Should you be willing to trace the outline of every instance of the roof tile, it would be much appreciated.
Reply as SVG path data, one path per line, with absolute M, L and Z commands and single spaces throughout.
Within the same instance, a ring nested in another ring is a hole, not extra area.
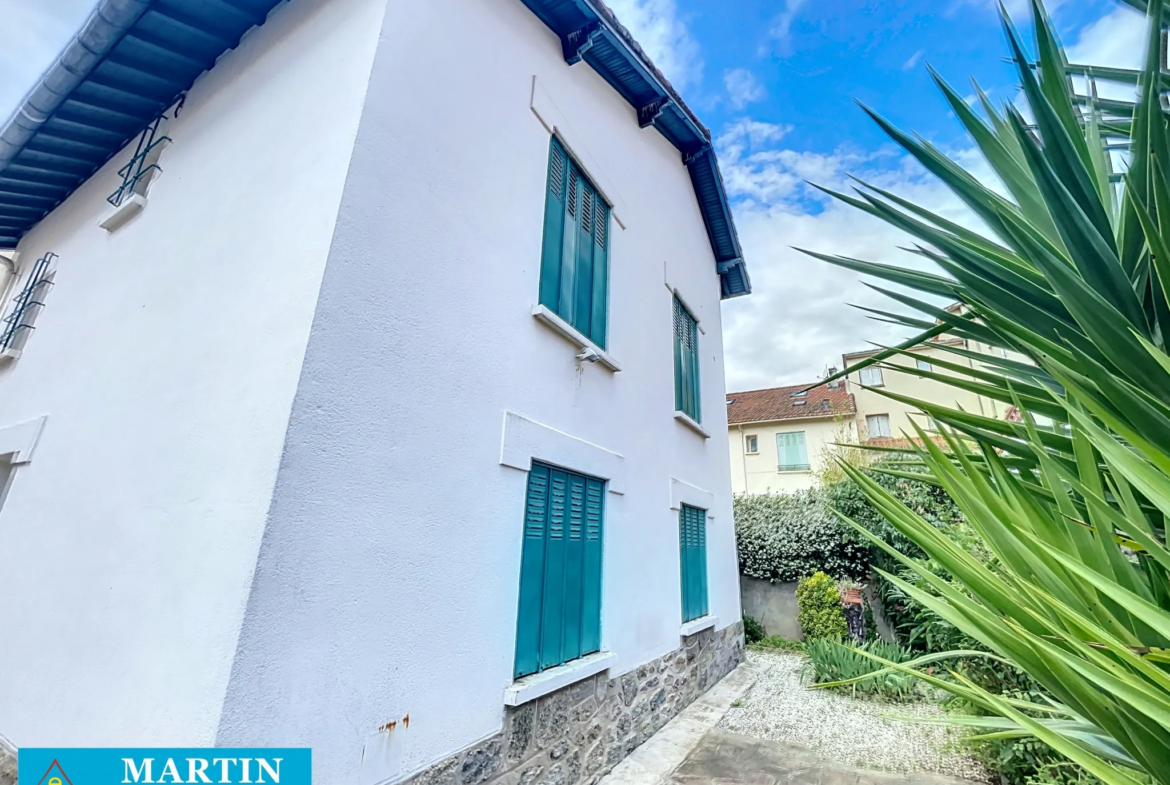
M 846 391 L 844 384 L 839 384 L 835 390 L 825 385 L 819 385 L 808 389 L 808 384 L 749 391 L 728 393 L 727 415 L 729 424 L 757 422 L 816 417 L 827 417 L 856 413 L 854 397 Z M 807 395 L 795 395 L 807 389 Z

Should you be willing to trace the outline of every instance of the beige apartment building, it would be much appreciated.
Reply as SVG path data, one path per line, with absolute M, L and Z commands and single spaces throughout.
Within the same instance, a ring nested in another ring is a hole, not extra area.
M 996 400 L 899 370 L 915 368 L 949 376 L 960 375 L 936 365 L 940 361 L 975 368 L 979 362 L 947 350 L 952 346 L 983 354 L 1000 353 L 999 349 L 945 335 L 877 365 L 848 374 L 845 381 L 809 388 L 807 384 L 727 394 L 727 405 L 733 493 L 787 492 L 815 486 L 820 468 L 833 457 L 833 443 L 860 442 L 874 443 L 893 442 L 913 433 L 912 421 L 927 430 L 934 430 L 929 418 L 916 408 L 880 394 L 882 390 L 999 419 L 1008 418 L 1010 407 Z M 881 350 L 877 349 L 843 355 L 843 368 L 854 366 Z

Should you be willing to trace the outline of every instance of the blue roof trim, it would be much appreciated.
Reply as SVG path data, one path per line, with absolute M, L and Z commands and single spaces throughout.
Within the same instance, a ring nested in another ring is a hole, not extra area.
M 146 126 L 180 98 L 200 74 L 212 67 L 220 55 L 236 46 L 249 29 L 264 22 L 269 12 L 282 0 L 101 0 L 81 29 L 0 130 L 0 248 L 15 246 L 22 236 L 82 184 Z
M 641 126 L 653 125 L 681 152 L 695 190 L 720 275 L 723 299 L 748 294 L 751 286 L 710 134 L 609 9 L 599 0 L 522 0 L 561 39 L 566 61 L 570 64 L 583 60 L 591 66 L 636 109 Z

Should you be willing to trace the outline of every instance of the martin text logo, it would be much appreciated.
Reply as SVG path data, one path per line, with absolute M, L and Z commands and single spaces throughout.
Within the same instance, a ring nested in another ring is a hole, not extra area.
M 188 785 L 311 785 L 311 751 L 304 748 L 21 748 L 18 759 L 18 785 L 169 785 L 182 783 Z

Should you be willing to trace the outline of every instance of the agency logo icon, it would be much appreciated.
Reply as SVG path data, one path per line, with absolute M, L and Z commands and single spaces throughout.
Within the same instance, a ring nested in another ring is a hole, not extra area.
M 57 759 L 54 758 L 45 773 L 42 777 L 38 785 L 74 785 L 60 765 Z

